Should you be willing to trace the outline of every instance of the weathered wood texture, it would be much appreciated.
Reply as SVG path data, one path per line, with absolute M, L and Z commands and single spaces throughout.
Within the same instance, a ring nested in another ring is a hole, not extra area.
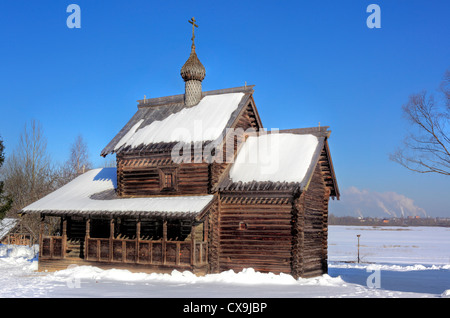
M 0 242 L 2 244 L 25 245 L 31 246 L 35 244 L 39 239 L 38 235 L 34 234 L 32 230 L 21 221 L 18 221 L 9 231 L 3 238 Z
M 216 199 L 213 203 L 209 208 L 207 222 L 207 233 L 206 237 L 209 243 L 209 253 L 208 257 L 209 263 L 209 271 L 212 273 L 217 273 L 220 271 L 219 264 L 219 255 L 220 251 L 219 250 L 220 246 L 219 235 L 219 213 L 220 199 Z
M 170 163 L 161 165 L 158 161 L 147 161 L 140 158 L 124 158 L 118 159 L 118 192 L 120 196 L 138 196 L 161 195 L 178 195 L 205 194 L 209 194 L 209 168 L 207 163 L 182 163 L 178 165 L 173 164 L 170 158 L 170 154 L 166 154 L 166 156 L 162 159 L 164 163 Z M 163 187 L 161 173 L 169 167 L 174 171 L 174 185 L 173 189 L 168 189 Z
M 250 194 L 243 198 L 241 194 L 222 194 L 220 202 L 219 217 L 219 265 L 220 271 L 232 269 L 236 271 L 251 267 L 258 271 L 279 273 L 281 272 L 290 273 L 292 241 L 291 237 L 292 203 L 289 196 L 274 197 L 270 198 L 257 197 L 253 200 L 246 200 Z
M 62 237 L 41 235 L 40 269 L 56 268 L 71 261 L 83 264 L 99 264 L 104 267 L 119 267 L 141 269 L 152 271 L 165 271 L 173 268 L 215 273 L 231 269 L 237 271 L 250 267 L 258 271 L 291 274 L 296 278 L 319 275 L 327 272 L 328 204 L 330 195 L 340 198 L 326 141 L 307 187 L 301 192 L 303 185 L 283 182 L 253 182 L 245 184 L 235 184 L 226 178 L 240 146 L 248 133 L 261 130 L 262 125 L 251 95 L 241 105 L 229 120 L 225 134 L 218 144 L 210 141 L 187 145 L 182 151 L 189 151 L 190 162 L 181 162 L 181 157 L 173 158 L 172 151 L 178 143 L 159 143 L 121 150 L 117 154 L 117 195 L 122 197 L 214 194 L 215 198 L 195 220 L 173 214 L 170 221 L 167 216 L 146 215 L 148 219 L 130 220 L 123 219 L 120 224 L 112 218 L 107 226 L 91 217 L 81 221 L 68 220 L 62 223 Z M 320 130 L 311 128 L 302 133 L 323 134 Z
M 340 194 L 339 189 L 337 184 L 332 161 L 328 145 L 328 141 L 325 141 L 325 145 L 321 152 L 319 160 L 319 164 L 322 172 L 324 181 L 326 186 L 330 189 L 330 195 L 339 199 Z
M 48 236 L 41 234 L 40 254 L 39 265 L 40 269 L 59 268 L 61 264 L 74 263 L 85 264 L 92 262 L 91 264 L 111 266 L 115 265 L 136 268 L 161 270 L 170 268 L 183 270 L 206 271 L 208 260 L 208 242 L 204 240 L 204 224 L 193 225 L 191 221 L 185 220 L 157 222 L 150 220 L 143 221 L 135 219 L 94 219 L 78 220 L 62 217 L 63 229 L 61 236 Z M 153 229 L 157 224 L 162 225 L 162 236 L 157 239 L 159 231 Z M 83 228 L 85 236 L 81 234 Z
M 211 244 L 218 255 L 215 266 L 217 272 L 231 269 L 238 271 L 249 266 L 261 272 L 285 273 L 291 274 L 295 277 L 308 277 L 322 274 L 327 272 L 327 233 L 328 203 L 330 190 L 326 185 L 320 163 L 316 167 L 308 188 L 302 193 L 275 191 L 246 192 L 245 195 L 237 191 L 232 191 L 221 193 L 217 215 L 210 215 L 217 232 L 213 234 Z M 218 243 L 213 241 L 219 239 Z
M 171 143 L 168 147 L 160 147 L 158 151 L 138 152 L 140 151 L 117 154 L 117 191 L 119 196 L 179 195 L 207 194 L 211 193 L 211 189 L 219 182 L 229 164 L 233 162 L 239 145 L 244 141 L 244 132 L 251 128 L 256 131 L 260 128 L 259 119 L 251 100 L 248 104 L 234 120 L 234 124 L 227 133 L 222 143 L 218 145 L 216 150 L 212 143 L 192 144 L 186 148 L 190 151 L 189 160 L 182 163 L 176 161 L 182 157 L 172 156 L 172 148 L 176 145 Z M 162 184 L 162 171 L 168 167 L 174 170 L 175 176 L 173 189 L 164 188 Z M 211 160 L 211 154 L 215 159 Z
M 301 196 L 294 201 L 293 212 L 294 216 L 293 225 L 293 258 L 292 273 L 294 277 L 308 277 L 322 274 L 327 272 L 328 206 L 330 190 L 326 185 L 320 163 L 316 167 L 308 188 Z

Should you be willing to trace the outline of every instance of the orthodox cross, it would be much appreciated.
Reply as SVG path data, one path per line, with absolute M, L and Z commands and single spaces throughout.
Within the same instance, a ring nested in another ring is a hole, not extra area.
M 194 31 L 195 33 L 195 27 L 199 28 L 197 27 L 199 26 L 195 23 L 196 21 L 194 17 L 192 19 L 188 21 L 191 25 L 192 23 L 192 39 L 191 37 L 192 43 L 192 47 L 195 48 L 195 46 L 194 42 L 195 36 Z

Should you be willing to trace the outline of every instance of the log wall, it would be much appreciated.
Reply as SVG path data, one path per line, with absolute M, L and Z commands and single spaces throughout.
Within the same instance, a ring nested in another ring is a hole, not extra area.
M 140 158 L 121 157 L 118 161 L 118 193 L 122 196 L 173 195 L 179 195 L 208 194 L 210 185 L 209 176 L 209 167 L 207 163 L 182 163 L 178 165 L 173 164 L 170 158 L 170 153 L 162 160 L 163 164 L 157 160 L 150 160 L 144 161 Z M 167 168 L 172 169 L 174 176 L 174 189 L 164 189 L 162 185 L 161 174 Z
M 221 193 L 218 202 L 217 213 L 210 214 L 212 232 L 210 236 L 210 253 L 216 253 L 215 258 L 210 256 L 210 261 L 216 261 L 211 268 L 212 273 L 231 269 L 237 271 L 250 267 L 262 272 L 284 273 L 291 274 L 296 278 L 316 276 L 327 272 L 328 204 L 330 189 L 326 185 L 320 163 L 318 163 L 307 189 L 303 193 L 275 191 L 263 191 L 258 193 L 249 191 L 244 193 L 233 191 Z
M 280 273 L 290 273 L 292 241 L 291 233 L 292 203 L 289 195 L 278 194 L 265 196 L 257 195 L 243 197 L 239 194 L 222 194 L 218 216 L 219 220 L 219 265 L 220 271 L 232 269 L 236 271 L 251 267 L 258 271 Z
M 328 204 L 330 189 L 326 186 L 320 164 L 318 164 L 315 169 L 314 173 L 307 190 L 294 200 L 293 212 L 294 216 L 293 225 L 293 261 L 292 272 L 294 277 L 308 277 L 320 275 L 327 272 L 327 250 L 328 228 Z
M 136 150 L 117 154 L 117 190 L 119 196 L 183 195 L 200 195 L 210 193 L 212 188 L 218 183 L 230 162 L 234 159 L 238 144 L 244 141 L 243 132 L 253 127 L 256 132 L 260 127 L 251 100 L 234 121 L 233 129 L 240 129 L 228 133 L 221 148 L 214 149 L 214 153 L 207 153 L 214 148 L 209 149 L 208 144 L 198 145 L 191 145 L 190 151 L 191 161 L 182 163 L 174 162 L 171 153 L 173 145 L 155 147 L 156 150 L 148 152 Z M 162 184 L 162 170 L 167 168 L 174 169 L 176 176 L 174 189 L 163 189 Z M 212 162 L 206 162 L 211 158 L 203 158 L 212 155 L 218 158 Z M 227 155 L 226 150 L 230 150 Z

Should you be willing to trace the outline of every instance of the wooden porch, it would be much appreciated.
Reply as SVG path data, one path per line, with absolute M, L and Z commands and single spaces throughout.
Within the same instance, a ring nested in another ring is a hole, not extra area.
M 82 220 L 85 224 L 85 233 L 84 237 L 70 233 L 75 231 L 68 229 L 68 222 L 74 227 L 78 223 L 78 228 L 80 222 L 69 222 L 69 218 L 61 218 L 61 235 L 44 235 L 44 224 L 42 220 L 41 225 L 39 265 L 39 271 L 46 270 L 50 271 L 64 269 L 70 264 L 85 265 L 91 265 L 103 268 L 122 268 L 147 272 L 169 272 L 174 269 L 181 270 L 189 270 L 195 273 L 206 273 L 208 265 L 208 242 L 203 240 L 204 232 L 203 226 L 190 226 L 190 233 L 183 238 L 176 240 L 168 236 L 168 220 L 161 221 L 162 227 L 162 234 L 160 238 L 155 239 L 141 233 L 142 220 L 136 220 L 135 235 L 129 235 L 129 228 L 126 235 L 115 230 L 117 219 L 102 220 L 109 223 L 110 232 L 108 237 L 91 237 L 98 233 L 91 230 L 91 219 Z

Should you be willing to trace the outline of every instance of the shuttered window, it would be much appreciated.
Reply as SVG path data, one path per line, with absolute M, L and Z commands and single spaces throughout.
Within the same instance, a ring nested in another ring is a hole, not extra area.
M 177 170 L 174 168 L 161 168 L 160 171 L 160 185 L 161 191 L 176 191 L 177 189 Z

